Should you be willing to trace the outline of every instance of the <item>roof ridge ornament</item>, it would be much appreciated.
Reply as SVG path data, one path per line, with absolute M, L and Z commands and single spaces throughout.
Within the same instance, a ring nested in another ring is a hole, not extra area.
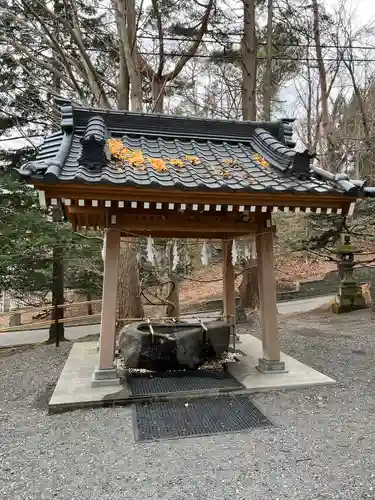
M 96 115 L 89 119 L 84 135 L 81 140 L 82 148 L 82 152 L 79 161 L 79 166 L 84 166 L 92 170 L 102 169 L 108 162 L 108 157 L 106 149 L 106 142 L 107 130 L 105 120 L 100 116 Z
M 73 104 L 71 99 L 66 98 L 59 96 L 60 97 L 55 97 L 54 102 L 56 106 L 60 108 L 61 118 L 60 125 L 62 130 L 69 133 L 73 131 L 74 126 L 73 113 Z
M 282 118 L 281 121 L 283 128 L 283 142 L 284 144 L 292 149 L 296 147 L 296 143 L 293 139 L 293 135 L 294 131 L 293 123 L 295 122 L 295 118 Z
M 303 178 L 308 176 L 311 172 L 311 160 L 317 157 L 315 153 L 310 153 L 308 149 L 306 149 L 302 152 L 296 152 L 292 159 L 290 165 L 288 169 L 290 173 L 299 177 Z
M 59 176 L 61 170 L 69 154 L 72 142 L 72 134 L 67 133 L 63 134 L 60 146 L 55 156 L 48 158 L 41 164 L 37 159 L 29 161 L 24 164 L 18 169 L 16 169 L 22 178 L 27 178 L 33 175 L 43 175 L 44 179 L 52 178 L 53 179 Z

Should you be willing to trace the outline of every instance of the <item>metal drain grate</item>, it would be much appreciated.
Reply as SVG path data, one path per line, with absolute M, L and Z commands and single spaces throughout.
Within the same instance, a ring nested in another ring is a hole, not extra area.
M 163 374 L 132 374 L 128 376 L 128 383 L 131 389 L 133 395 L 146 395 L 170 393 L 189 392 L 207 390 L 220 390 L 239 388 L 243 388 L 243 385 L 239 382 L 230 374 L 223 369 L 203 369 L 192 372 L 170 372 Z
M 247 396 L 238 396 L 233 398 L 227 397 L 204 399 L 195 399 L 188 402 L 177 401 L 135 404 L 133 410 L 133 423 L 135 440 L 140 441 L 183 438 L 188 437 L 204 436 L 221 433 L 239 432 L 255 428 L 271 427 L 271 423 L 251 401 Z

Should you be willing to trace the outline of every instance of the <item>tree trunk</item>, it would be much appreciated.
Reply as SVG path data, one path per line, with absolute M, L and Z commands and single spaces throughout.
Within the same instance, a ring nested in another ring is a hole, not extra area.
M 357 78 L 355 73 L 353 57 L 352 48 L 350 51 L 350 59 L 348 60 L 343 57 L 343 61 L 350 75 L 351 80 L 353 88 L 353 92 L 357 99 L 363 130 L 364 138 L 364 142 L 368 150 L 371 151 L 373 150 L 373 146 L 371 138 L 370 125 L 369 127 L 367 112 L 364 100 L 361 91 L 357 82 Z M 350 43 L 351 46 L 351 40 Z
M 313 126 L 312 119 L 313 121 L 313 91 L 312 80 L 311 63 L 309 57 L 309 53 L 310 47 L 308 46 L 306 50 L 307 56 L 306 64 L 307 70 L 307 81 L 308 89 L 306 109 L 307 131 L 307 147 L 310 152 L 314 151 L 313 150 L 313 138 L 312 134 Z
M 268 0 L 268 12 L 267 35 L 267 57 L 266 62 L 265 83 L 263 93 L 263 113 L 265 121 L 270 121 L 271 117 L 271 107 L 272 85 L 272 52 L 273 48 L 272 46 L 273 24 L 273 0 Z
M 313 27 L 314 39 L 319 76 L 319 80 L 321 93 L 321 103 L 322 129 L 324 137 L 327 143 L 327 155 L 328 165 L 325 167 L 334 173 L 336 169 L 335 166 L 336 161 L 335 154 L 335 147 L 329 115 L 329 106 L 328 108 L 329 93 L 327 83 L 327 75 L 322 52 L 320 32 L 320 25 L 318 1 L 316 0 L 312 0 L 313 20 Z
M 256 88 L 257 66 L 257 44 L 256 33 L 255 4 L 255 0 L 244 0 L 244 33 L 241 46 L 242 58 L 242 114 L 244 120 L 256 120 Z M 245 270 L 242 275 L 242 281 L 239 288 L 240 296 L 240 304 L 242 309 L 248 308 L 254 310 L 257 306 L 259 301 L 258 296 L 258 290 L 257 267 L 249 267 L 254 264 L 253 260 L 247 260 L 242 264 Z
M 92 296 L 90 292 L 87 292 L 86 299 L 89 303 L 87 305 L 87 314 L 89 315 L 93 315 L 93 309 L 91 301 L 92 300 Z
M 242 281 L 239 287 L 240 299 L 240 305 L 241 309 L 249 309 L 253 310 L 258 307 L 259 303 L 258 276 L 257 261 L 251 258 L 245 260 L 243 264 L 244 269 L 248 269 L 243 273 Z
M 142 83 L 138 57 L 136 35 L 137 22 L 136 17 L 135 0 L 114 0 L 117 10 L 117 24 L 121 46 L 119 50 L 120 62 L 122 57 L 126 63 L 126 71 L 123 62 L 120 77 L 120 89 L 119 104 L 122 109 L 128 109 L 129 105 L 129 81 L 130 83 L 130 102 L 132 111 L 142 111 L 143 106 Z M 121 241 L 120 252 L 118 295 L 118 310 L 119 318 L 134 317 L 144 317 L 144 312 L 141 297 L 138 263 L 137 260 L 137 246 L 135 242 L 130 239 Z M 119 327 L 125 322 L 120 322 Z
M 167 305 L 166 312 L 166 316 L 174 318 L 179 319 L 180 315 L 179 291 L 179 277 L 174 273 L 170 276 L 171 284 L 168 301 L 171 303 Z
M 131 87 L 131 95 L 130 93 L 131 107 L 132 111 L 142 111 L 143 107 L 142 82 L 139 59 L 137 45 L 137 22 L 135 0 L 125 0 L 126 8 L 127 34 L 127 39 L 128 43 L 124 45 L 125 54 L 127 63 Z
M 118 96 L 118 105 L 119 109 L 124 110 L 129 110 L 130 83 L 129 74 L 126 58 L 124 46 L 120 39 L 118 53 L 119 51 L 119 73 Z M 121 17 L 118 11 L 116 9 L 116 18 L 118 33 L 121 33 L 122 27 L 121 21 Z M 124 37 L 126 34 L 124 31 Z
M 119 318 L 144 318 L 144 312 L 141 294 L 138 263 L 137 260 L 137 245 L 130 239 L 121 240 L 120 249 L 120 264 L 119 275 L 118 298 L 118 312 Z M 119 328 L 126 322 L 121 320 L 119 323 Z
M 256 34 L 255 11 L 255 0 L 244 0 L 244 31 L 241 43 L 242 75 L 242 112 L 244 120 L 256 120 L 256 84 L 257 62 L 257 43 Z
M 142 83 L 140 67 L 137 46 L 136 34 L 137 28 L 137 18 L 136 13 L 135 0 L 112 0 L 116 10 L 116 18 L 117 26 L 121 47 L 119 51 L 120 61 L 122 56 L 125 58 L 128 76 L 130 83 L 130 98 L 132 111 L 142 111 L 142 104 L 143 100 L 142 89 Z M 121 77 L 122 86 L 126 77 L 123 65 L 123 71 Z M 121 101 L 123 105 L 126 98 L 124 93 Z
M 64 319 L 64 309 L 57 306 L 64 305 L 64 258 L 63 243 L 60 239 L 60 234 L 58 228 L 52 251 L 52 305 L 53 307 L 51 317 L 52 322 L 49 329 L 49 337 L 48 342 L 54 342 L 57 346 L 61 341 L 65 340 L 64 335 L 64 324 L 57 321 Z M 62 220 L 63 214 L 60 204 L 52 209 L 52 217 L 53 221 L 57 226 Z M 59 0 L 54 0 L 54 14 L 61 15 L 64 7 L 63 3 Z M 54 74 L 52 75 L 53 85 L 58 94 L 61 89 L 61 80 Z M 55 35 L 59 40 L 59 30 L 58 23 L 54 22 L 54 27 Z
M 64 316 L 64 309 L 57 306 L 64 305 L 64 254 L 62 242 L 60 240 L 58 231 L 57 233 L 54 246 L 52 259 L 53 263 L 52 276 L 52 285 L 51 289 L 52 293 L 52 306 L 53 306 L 51 318 L 53 322 L 50 326 L 49 331 L 49 337 L 48 342 L 53 342 L 57 344 L 61 341 L 65 340 L 64 335 L 64 323 L 58 323 L 58 320 L 62 320 Z M 57 225 L 62 219 L 61 207 L 53 207 L 53 220 Z
M 164 113 L 164 91 L 165 83 L 163 79 L 155 76 L 154 80 L 152 82 L 152 111 L 156 113 Z

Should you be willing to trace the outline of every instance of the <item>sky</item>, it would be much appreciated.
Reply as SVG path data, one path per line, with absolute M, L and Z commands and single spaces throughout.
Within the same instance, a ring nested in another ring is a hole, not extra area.
M 365 23 L 369 21 L 371 17 L 375 17 L 375 0 L 345 0 L 346 7 L 348 11 L 355 11 L 355 24 L 359 27 L 361 23 Z M 331 9 L 338 4 L 338 0 L 323 0 L 322 4 L 326 5 L 327 9 Z

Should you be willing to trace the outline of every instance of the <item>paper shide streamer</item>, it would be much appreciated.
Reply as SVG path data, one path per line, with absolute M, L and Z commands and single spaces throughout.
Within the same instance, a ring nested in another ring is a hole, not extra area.
M 250 246 L 249 248 L 249 243 L 247 242 L 245 242 L 244 247 L 244 257 L 247 261 L 250 257 L 251 255 Z
M 207 266 L 209 262 L 209 260 L 208 247 L 207 242 L 204 242 L 202 246 L 201 255 L 201 261 L 203 266 Z
M 246 260 L 252 259 L 255 260 L 257 256 L 256 249 L 256 242 L 255 238 L 251 238 L 250 241 L 248 241 L 244 242 L 243 251 L 243 255 Z
M 255 237 L 252 241 L 251 254 L 252 259 L 255 260 L 257 257 L 256 242 Z
M 234 239 L 232 242 L 231 253 L 232 261 L 232 265 L 235 265 L 237 262 L 238 254 L 237 249 L 236 242 Z
M 105 261 L 105 251 L 107 235 L 107 234 L 105 230 L 103 240 L 103 244 L 101 254 L 103 262 Z
M 152 264 L 154 264 L 155 260 L 155 254 L 153 244 L 153 240 L 151 236 L 150 235 L 147 239 L 147 260 Z
M 175 271 L 179 262 L 179 257 L 177 243 L 178 242 L 174 241 L 173 248 L 173 257 L 172 270 Z

